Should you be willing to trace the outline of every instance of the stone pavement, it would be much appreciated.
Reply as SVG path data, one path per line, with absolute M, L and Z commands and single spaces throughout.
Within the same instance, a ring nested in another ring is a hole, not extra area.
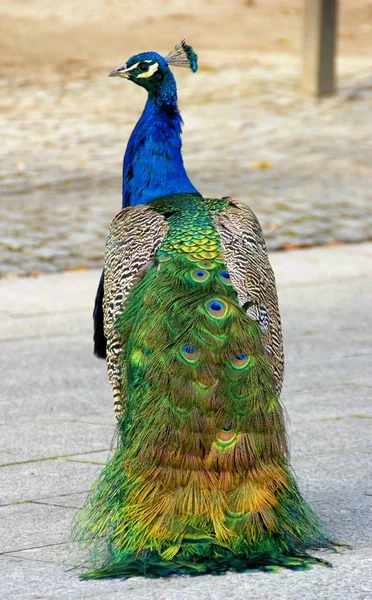
M 306 572 L 228 574 L 224 576 L 149 580 L 141 579 L 82 582 L 73 567 L 84 556 L 83 550 L 71 542 L 70 525 L 76 508 L 81 505 L 92 483 L 105 463 L 113 432 L 114 420 L 104 362 L 93 358 L 91 338 L 91 309 L 99 272 L 91 271 L 0 281 L 1 364 L 0 467 L 0 600 L 67 599 L 111 600 L 122 598 L 129 600 L 221 599 L 227 597 L 232 600 L 365 599 L 371 599 L 372 543 L 371 539 L 372 469 L 371 401 L 372 383 L 372 243 L 279 253 L 271 256 L 277 279 L 284 329 L 287 365 L 283 401 L 289 413 L 293 463 L 303 492 L 335 537 L 352 546 L 351 550 L 324 556 L 333 562 L 333 570 L 320 566 Z

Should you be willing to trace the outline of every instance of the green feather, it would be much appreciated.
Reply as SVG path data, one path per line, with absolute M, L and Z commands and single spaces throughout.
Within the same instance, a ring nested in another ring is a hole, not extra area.
M 240 308 L 235 290 L 221 274 L 227 272 L 211 210 L 221 208 L 224 201 L 211 201 L 207 208 L 198 201 L 189 200 L 185 208 L 165 200 L 152 203 L 156 210 L 167 215 L 168 230 L 155 262 L 128 295 L 116 325 L 121 340 L 122 400 L 125 409 L 118 425 L 118 443 L 116 451 L 104 469 L 77 521 L 78 538 L 95 545 L 95 565 L 84 577 L 166 576 L 176 574 L 224 573 L 228 570 L 240 571 L 259 568 L 272 571 L 279 567 L 298 569 L 322 562 L 308 555 L 307 550 L 332 546 L 317 518 L 300 494 L 287 459 L 287 444 L 282 407 L 276 392 L 259 325 Z

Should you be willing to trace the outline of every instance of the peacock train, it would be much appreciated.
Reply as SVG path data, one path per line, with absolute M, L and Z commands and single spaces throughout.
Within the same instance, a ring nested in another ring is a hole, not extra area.
M 145 108 L 129 139 L 123 163 L 123 208 L 111 223 L 106 244 L 104 269 L 97 292 L 94 313 L 94 343 L 97 356 L 105 357 L 117 421 L 117 442 L 115 451 L 100 475 L 75 522 L 76 537 L 92 547 L 92 561 L 83 578 L 216 574 L 253 569 L 274 570 L 279 568 L 302 569 L 316 563 L 328 563 L 309 554 L 311 550 L 333 548 L 332 540 L 299 492 L 289 461 L 284 416 L 280 398 L 284 367 L 282 334 L 275 281 L 259 222 L 246 203 L 229 198 L 204 198 L 194 186 L 185 171 L 181 150 L 181 121 L 175 79 L 170 67 L 179 66 L 197 70 L 197 54 L 185 41 L 164 57 L 153 51 L 132 56 L 123 66 L 111 72 L 110 76 L 125 78 L 144 88 L 148 95 Z

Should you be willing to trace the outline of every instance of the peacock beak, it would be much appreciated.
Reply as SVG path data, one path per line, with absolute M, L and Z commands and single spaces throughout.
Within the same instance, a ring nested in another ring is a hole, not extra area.
M 126 65 L 124 65 L 120 67 L 111 71 L 108 76 L 111 77 L 120 76 L 118 77 L 129 78 L 130 76 L 130 74 L 131 68 L 127 69 Z

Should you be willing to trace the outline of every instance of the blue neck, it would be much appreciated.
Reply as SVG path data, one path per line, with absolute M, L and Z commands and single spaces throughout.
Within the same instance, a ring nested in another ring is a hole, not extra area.
M 183 193 L 199 193 L 188 178 L 183 162 L 181 151 L 182 120 L 178 108 L 176 83 L 170 70 L 158 89 L 150 92 L 143 112 L 132 133 L 124 156 L 123 173 L 123 207 L 131 205 L 144 204 L 158 198 L 172 194 Z

